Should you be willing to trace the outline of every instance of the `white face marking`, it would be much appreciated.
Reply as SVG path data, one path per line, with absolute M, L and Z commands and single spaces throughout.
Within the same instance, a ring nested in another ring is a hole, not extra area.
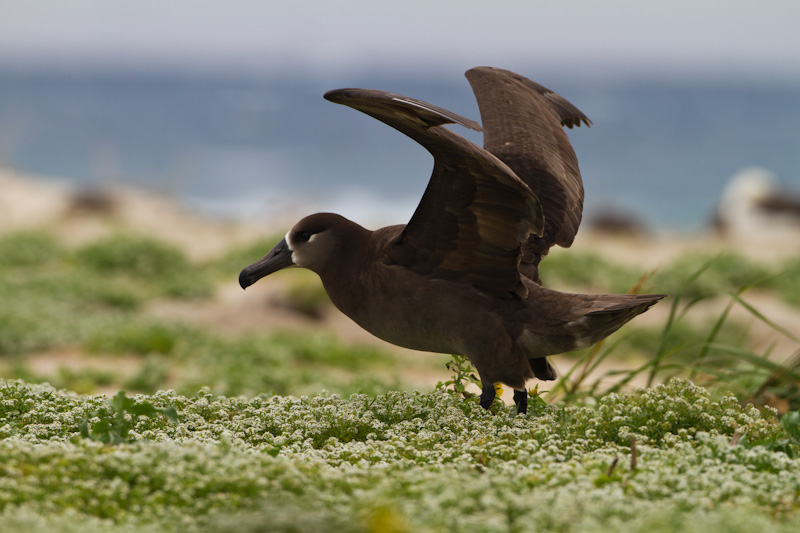
M 291 229 L 285 236 L 284 239 L 286 241 L 288 249 L 293 252 L 292 253 L 291 258 L 293 264 L 297 264 L 296 263 L 294 255 L 294 251 L 292 250 L 290 236 L 289 237 Z

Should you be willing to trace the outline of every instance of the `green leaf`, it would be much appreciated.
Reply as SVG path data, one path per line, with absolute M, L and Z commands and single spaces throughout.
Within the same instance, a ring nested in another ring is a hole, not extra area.
M 161 414 L 161 410 L 154 407 L 151 403 L 147 402 L 142 402 L 130 406 L 127 410 L 131 415 L 136 416 L 143 416 L 154 417 Z
M 133 401 L 126 397 L 126 391 L 122 390 L 117 393 L 110 401 L 111 406 L 116 413 L 122 412 L 128 409 L 132 405 Z
M 780 420 L 780 424 L 783 429 L 796 444 L 800 444 L 800 411 L 792 411 L 783 415 Z

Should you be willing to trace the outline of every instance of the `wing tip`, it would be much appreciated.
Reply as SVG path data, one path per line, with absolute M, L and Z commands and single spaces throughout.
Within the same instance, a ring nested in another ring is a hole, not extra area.
M 424 101 L 394 93 L 376 90 L 353 88 L 342 88 L 328 91 L 322 96 L 329 101 L 357 109 L 368 114 L 373 114 L 365 109 L 374 108 L 385 108 L 393 106 L 402 108 L 413 113 L 429 127 L 438 126 L 444 124 L 457 124 L 480 133 L 484 130 L 479 123 L 436 105 Z
M 570 129 L 574 127 L 580 127 L 582 123 L 587 127 L 591 127 L 593 125 L 592 121 L 575 106 L 559 94 L 527 78 L 512 71 L 500 68 L 487 66 L 477 66 L 470 69 L 465 72 L 465 77 L 472 82 L 472 77 L 483 74 L 492 74 L 507 78 L 511 78 L 537 92 L 554 104 L 557 112 L 561 115 L 561 125 Z
M 353 88 L 343 88 L 337 89 L 326 91 L 323 96 L 326 100 L 336 103 L 342 104 L 348 97 L 352 97 L 354 92 L 360 90 Z
M 561 121 L 562 126 L 572 129 L 574 127 L 580 127 L 582 122 L 586 127 L 591 127 L 593 124 L 591 120 L 587 117 L 582 114 L 580 116 L 570 117 L 566 118 Z

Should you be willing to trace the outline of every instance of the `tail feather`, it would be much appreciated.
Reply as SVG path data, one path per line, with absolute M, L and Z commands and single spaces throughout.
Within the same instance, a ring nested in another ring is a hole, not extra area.
M 530 280 L 526 283 L 529 293 L 523 313 L 518 315 L 518 319 L 525 324 L 516 340 L 519 347 L 529 360 L 580 349 L 590 346 L 608 336 L 636 316 L 644 312 L 667 295 L 661 294 L 631 295 L 594 295 L 566 293 L 545 288 Z M 543 359 L 532 364 L 531 368 L 536 375 L 550 376 L 549 364 Z
M 646 311 L 656 303 L 667 296 L 666 294 L 645 294 L 643 295 L 613 295 L 613 299 L 606 305 L 603 308 L 589 312 L 586 316 L 614 313 L 622 313 L 633 310 L 636 311 L 632 316 L 633 317 Z
M 644 312 L 666 296 L 665 294 L 653 294 L 651 295 L 616 295 L 601 308 L 589 312 L 581 318 L 570 323 L 567 327 L 575 332 L 578 343 L 578 348 L 586 347 L 599 341 L 611 334 L 633 318 Z

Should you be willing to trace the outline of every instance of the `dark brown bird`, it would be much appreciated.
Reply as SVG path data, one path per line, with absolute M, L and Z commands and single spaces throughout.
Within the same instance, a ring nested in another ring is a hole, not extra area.
M 488 409 L 495 396 L 494 382 L 512 386 L 518 413 L 527 412 L 526 379 L 554 380 L 557 375 L 545 356 L 583 348 L 598 342 L 661 299 L 665 295 L 589 295 L 564 293 L 543 288 L 539 279 L 538 264 L 552 245 L 571 246 L 582 217 L 583 189 L 577 159 L 563 128 L 591 124 L 585 115 L 561 96 L 513 72 L 481 66 L 465 73 L 476 95 L 483 121 L 484 149 L 445 128 L 443 124 L 458 124 L 481 132 L 481 125 L 432 104 L 396 94 L 366 89 L 343 89 L 326 92 L 325 99 L 357 109 L 397 129 L 425 147 L 434 157 L 434 169 L 427 188 L 409 223 L 371 231 L 334 213 L 313 214 L 299 221 L 265 257 L 241 271 L 239 281 L 243 289 L 277 270 L 296 265 L 317 272 L 333 304 L 367 331 L 391 343 L 416 350 L 467 355 L 484 383 L 479 405 Z

